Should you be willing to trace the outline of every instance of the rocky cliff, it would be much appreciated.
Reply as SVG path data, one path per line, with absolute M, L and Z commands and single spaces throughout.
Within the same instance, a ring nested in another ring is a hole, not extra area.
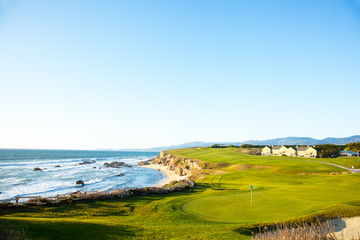
M 190 179 L 194 180 L 197 174 L 201 172 L 202 168 L 201 169 L 200 164 L 192 159 L 179 157 L 165 152 L 161 152 L 158 157 L 157 157 L 150 163 L 155 164 L 157 164 L 165 166 L 168 170 L 172 171 L 176 174 L 182 176 L 186 176 Z

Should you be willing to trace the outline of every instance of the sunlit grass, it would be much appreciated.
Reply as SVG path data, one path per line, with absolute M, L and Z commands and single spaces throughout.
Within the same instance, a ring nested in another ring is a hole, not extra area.
M 165 195 L 155 195 L 125 199 L 113 200 L 94 201 L 56 206 L 19 208 L 18 210 L 1 210 L 0 224 L 28 229 L 27 233 L 31 236 L 38 239 L 160 239 L 183 239 L 188 237 L 198 239 L 250 239 L 251 232 L 246 230 L 259 224 L 300 219 L 309 219 L 319 215 L 328 217 L 340 215 L 351 216 L 360 215 L 360 197 L 357 193 L 360 189 L 360 176 L 356 174 L 330 175 L 329 173 L 346 171 L 336 167 L 324 164 L 305 161 L 299 158 L 254 156 L 242 154 L 231 148 L 225 149 L 202 148 L 171 150 L 167 152 L 184 157 L 193 158 L 206 164 L 208 173 L 201 176 L 197 182 L 197 186 L 190 191 L 173 193 Z M 250 184 L 254 185 L 253 198 L 253 207 L 250 206 Z

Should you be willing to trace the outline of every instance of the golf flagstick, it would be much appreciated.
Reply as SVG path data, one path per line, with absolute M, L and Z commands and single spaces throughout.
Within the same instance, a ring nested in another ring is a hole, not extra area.
M 252 206 L 252 195 L 253 185 L 251 185 L 251 208 Z

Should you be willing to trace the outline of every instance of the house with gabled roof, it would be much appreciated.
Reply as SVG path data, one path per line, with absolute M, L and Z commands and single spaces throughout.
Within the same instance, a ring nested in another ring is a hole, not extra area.
M 286 156 L 292 157 L 296 157 L 297 156 L 297 152 L 295 148 L 291 147 L 287 148 L 287 149 L 285 153 Z
M 318 150 L 314 147 L 306 146 L 308 147 L 297 147 L 297 156 L 300 157 L 317 157 L 318 155 Z
M 297 152 L 297 156 L 300 157 L 306 157 L 306 151 L 308 147 L 296 147 Z
M 286 155 L 286 151 L 289 149 L 285 146 L 283 145 L 282 144 L 279 150 L 279 154 L 282 156 L 285 156 Z
M 271 146 L 267 146 L 263 148 L 261 152 L 261 155 L 268 155 L 268 156 L 272 155 L 272 147 Z
M 262 149 L 261 155 L 267 155 L 280 156 L 299 157 L 317 157 L 319 152 L 315 147 L 316 146 L 310 147 L 311 146 L 303 147 L 295 147 L 297 148 L 291 147 L 287 147 L 283 145 L 279 146 L 280 145 L 276 146 L 271 145 L 273 146 L 267 146 Z
M 280 151 L 280 150 L 282 146 L 272 146 L 272 155 L 279 156 L 281 156 L 282 155 Z
M 316 157 L 318 156 L 318 152 L 319 152 L 315 147 L 315 146 L 313 147 L 308 147 L 308 149 L 306 151 L 306 157 Z

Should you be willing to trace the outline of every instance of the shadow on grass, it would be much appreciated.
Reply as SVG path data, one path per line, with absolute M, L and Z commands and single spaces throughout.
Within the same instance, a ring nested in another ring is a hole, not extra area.
M 81 239 L 102 239 L 117 238 L 121 239 L 126 238 L 131 238 L 135 237 L 136 228 L 123 225 L 119 225 L 113 226 L 98 224 L 82 222 L 50 221 L 25 221 L 4 219 L 0 219 L 0 225 L 7 227 L 23 229 L 25 230 L 27 236 L 33 239 L 74 239 L 72 240 Z
M 182 197 L 200 194 L 211 186 L 208 184 L 197 184 L 195 188 L 186 191 L 178 192 L 174 192 L 166 194 L 156 194 L 145 196 L 138 196 L 122 199 L 89 199 L 69 204 L 67 203 L 63 203 L 40 206 L 29 206 L 21 205 L 18 207 L 12 206 L 0 209 L 0 216 L 10 216 L 12 215 L 18 217 L 38 217 L 51 219 L 58 218 L 67 218 L 85 216 L 101 217 L 108 216 L 129 216 L 137 206 L 141 206 L 164 200 L 170 200 Z M 157 207 L 158 203 L 155 204 Z

